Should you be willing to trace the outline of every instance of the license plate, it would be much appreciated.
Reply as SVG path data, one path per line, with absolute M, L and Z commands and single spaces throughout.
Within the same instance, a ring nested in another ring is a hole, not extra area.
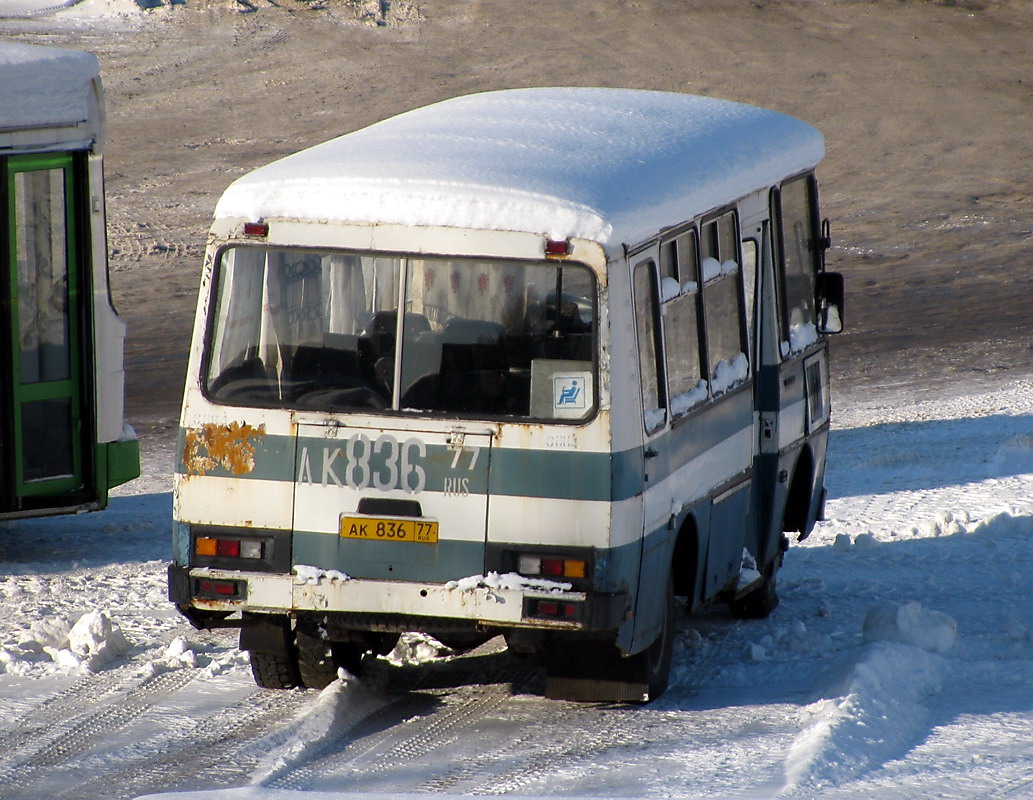
M 411 518 L 355 517 L 342 515 L 340 519 L 340 537 L 366 540 L 429 543 L 438 543 L 438 521 Z

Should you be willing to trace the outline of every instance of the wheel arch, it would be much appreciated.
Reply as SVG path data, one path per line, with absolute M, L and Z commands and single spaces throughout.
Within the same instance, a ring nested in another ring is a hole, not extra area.
M 689 597 L 689 606 L 694 608 L 698 601 L 702 567 L 704 562 L 701 551 L 700 525 L 694 514 L 689 513 L 679 527 L 672 555 L 671 570 L 675 595 Z

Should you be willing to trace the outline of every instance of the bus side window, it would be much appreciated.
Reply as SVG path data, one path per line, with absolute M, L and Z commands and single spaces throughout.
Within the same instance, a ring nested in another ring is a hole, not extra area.
M 735 211 L 730 211 L 703 225 L 701 239 L 704 314 L 709 373 L 712 394 L 718 395 L 749 378 L 749 363 L 744 335 L 744 303 L 741 296 L 743 286 L 742 282 Z
M 780 190 L 774 193 L 778 252 L 780 257 L 781 299 L 783 314 L 783 336 L 790 352 L 799 352 L 817 339 L 816 312 L 816 275 L 820 261 L 819 227 L 813 175 L 807 174 L 783 183 Z
M 662 245 L 662 252 L 668 253 L 672 273 L 662 279 L 663 318 L 663 334 L 671 412 L 672 418 L 677 418 L 708 398 L 709 382 L 703 373 L 699 331 L 699 304 L 698 243 L 696 231 L 691 230 Z
M 755 351 L 756 333 L 754 329 L 756 294 L 756 279 L 759 249 L 759 243 L 756 238 L 742 239 L 741 247 L 742 253 L 742 275 L 744 291 L 744 304 L 748 345 L 748 354 L 753 355 Z
M 659 430 L 667 421 L 666 404 L 662 386 L 659 358 L 660 351 L 657 320 L 659 307 L 653 261 L 647 261 L 636 266 L 634 272 L 634 297 L 645 428 L 648 434 Z

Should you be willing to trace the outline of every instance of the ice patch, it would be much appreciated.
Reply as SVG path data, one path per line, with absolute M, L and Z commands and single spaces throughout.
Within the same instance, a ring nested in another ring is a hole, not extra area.
M 403 633 L 393 650 L 385 657 L 388 662 L 395 666 L 417 665 L 430 662 L 453 655 L 454 651 L 431 636 L 426 634 L 418 633 Z
M 762 575 L 758 570 L 756 560 L 746 548 L 743 548 L 741 566 L 737 586 L 738 589 L 742 589 L 761 579 Z
M 708 397 L 708 385 L 706 380 L 700 380 L 692 390 L 680 393 L 671 398 L 671 411 L 673 416 L 677 417 L 686 413 L 692 408 L 697 405 Z
M 677 280 L 669 276 L 661 279 L 661 296 L 662 302 L 667 302 L 677 297 L 681 294 L 681 286 Z
M 800 352 L 818 341 L 819 336 L 817 328 L 812 322 L 806 322 L 791 326 L 789 340 L 781 343 L 782 356 Z
M 644 422 L 647 433 L 655 432 L 666 423 L 667 415 L 666 409 L 646 409 L 644 412 Z
M 707 283 L 720 277 L 734 273 L 738 268 L 738 263 L 733 260 L 727 260 L 724 262 L 720 262 L 715 258 L 711 257 L 707 257 L 702 260 L 701 265 L 704 283 Z

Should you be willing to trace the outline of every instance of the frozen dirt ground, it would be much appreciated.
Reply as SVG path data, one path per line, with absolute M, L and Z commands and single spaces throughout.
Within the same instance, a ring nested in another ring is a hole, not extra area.
M 508 0 L 435 0 L 373 4 L 381 16 L 362 15 L 369 2 L 257 0 L 249 4 L 192 0 L 147 11 L 95 17 L 80 12 L 42 18 L 0 20 L 0 36 L 91 50 L 99 56 L 109 107 L 108 198 L 114 300 L 130 327 L 127 355 L 129 413 L 141 430 L 176 418 L 205 233 L 217 197 L 235 176 L 278 157 L 416 106 L 466 92 L 533 85 L 601 85 L 686 91 L 754 103 L 800 117 L 824 131 L 828 154 L 818 173 L 834 235 L 829 266 L 847 275 L 849 330 L 835 341 L 834 376 L 841 385 L 936 384 L 1026 368 L 1032 321 L 1021 298 L 1033 287 L 1033 138 L 1028 135 L 1033 99 L 1030 47 L 1033 23 L 1026 0 L 751 0 L 625 0 L 609 3 L 521 0 L 518 14 Z M 86 0 L 99 12 L 133 0 Z

